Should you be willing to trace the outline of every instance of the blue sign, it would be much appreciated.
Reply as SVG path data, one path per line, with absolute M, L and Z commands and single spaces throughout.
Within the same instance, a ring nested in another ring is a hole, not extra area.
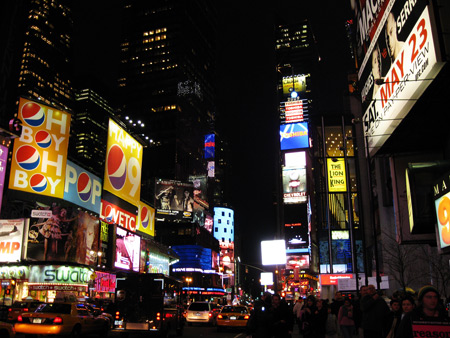
M 96 176 L 86 171 L 67 159 L 64 193 L 64 200 L 71 202 L 86 209 L 94 212 L 100 215 L 101 206 L 102 180 Z
M 196 245 L 180 245 L 178 246 L 172 246 L 172 248 L 175 252 L 180 258 L 178 262 L 172 265 L 172 267 L 174 270 L 182 268 L 190 268 L 204 270 L 211 270 L 212 266 L 212 253 L 211 249 Z
M 209 135 L 205 135 L 205 146 L 204 151 L 205 155 L 205 159 L 210 159 L 215 157 L 215 134 L 207 134 Z
M 281 150 L 299 149 L 304 148 L 309 148 L 309 143 L 308 126 L 307 122 L 300 122 L 298 123 L 293 123 L 280 125 L 280 144 Z

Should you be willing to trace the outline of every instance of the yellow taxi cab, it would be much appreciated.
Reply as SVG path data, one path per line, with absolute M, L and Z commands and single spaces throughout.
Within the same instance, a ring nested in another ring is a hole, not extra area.
M 106 337 L 110 327 L 108 319 L 102 316 L 95 316 L 84 304 L 72 299 L 68 301 L 66 299 L 63 301 L 56 301 L 53 303 L 43 303 L 33 313 L 24 313 L 18 316 L 17 322 L 14 326 L 16 333 L 39 335 L 71 335 L 71 337 L 77 337 L 81 335 L 94 333 Z
M 34 312 L 40 304 L 44 303 L 43 302 L 35 300 L 30 300 L 26 299 L 26 300 L 19 301 L 15 301 L 12 305 L 8 310 L 8 321 L 11 322 L 16 322 L 19 315 L 20 315 L 25 312 Z
M 217 330 L 220 331 L 226 328 L 245 328 L 250 317 L 250 313 L 247 307 L 238 305 L 234 306 L 227 305 L 222 308 L 216 319 Z
M 5 338 L 11 338 L 15 337 L 15 332 L 14 327 L 12 324 L 3 322 L 0 322 L 0 337 Z

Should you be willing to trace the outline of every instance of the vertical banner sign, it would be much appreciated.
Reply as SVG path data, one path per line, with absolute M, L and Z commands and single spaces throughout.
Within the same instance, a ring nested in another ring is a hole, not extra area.
M 139 206 L 139 214 L 138 214 L 136 230 L 144 233 L 150 236 L 154 237 L 155 233 L 154 233 L 155 211 L 155 209 L 146 204 L 140 201 Z
M 4 185 L 5 175 L 7 166 L 8 148 L 4 146 L 0 145 L 0 210 L 1 212 L 2 200 Z
M 0 262 L 19 262 L 21 258 L 22 248 L 23 244 L 24 224 L 24 219 L 12 219 L 10 220 L 0 220 Z
M 335 159 L 337 158 L 327 158 L 328 185 L 329 192 L 346 192 L 347 190 L 346 178 L 345 161 L 343 158 Z
M 9 189 L 19 190 L 31 193 L 60 198 L 62 199 L 64 194 L 64 182 L 68 143 L 70 132 L 70 123 L 71 119 L 70 114 L 44 105 L 39 103 L 21 98 L 19 104 L 18 118 L 22 121 L 22 133 L 20 139 L 15 139 L 14 144 L 9 185 Z
M 118 197 L 136 206 L 140 203 L 141 172 L 143 149 L 142 145 L 133 138 L 110 118 L 108 135 L 106 161 L 104 179 L 104 189 Z
M 70 161 L 67 161 L 65 179 L 64 200 L 71 202 L 86 209 L 94 212 L 100 215 L 101 207 L 101 197 L 102 183 L 101 179 L 78 166 Z

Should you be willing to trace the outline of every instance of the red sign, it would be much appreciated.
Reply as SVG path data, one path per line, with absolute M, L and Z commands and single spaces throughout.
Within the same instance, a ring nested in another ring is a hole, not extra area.
M 137 215 L 122 209 L 117 206 L 102 199 L 101 202 L 101 212 L 100 219 L 110 224 L 116 224 L 130 231 L 135 232 L 136 228 Z
M 338 279 L 351 279 L 353 278 L 353 274 L 321 274 L 320 276 L 321 284 L 324 285 L 337 285 L 338 283 Z
M 303 102 L 304 101 L 301 100 L 297 101 L 293 101 L 285 102 L 285 117 L 286 123 L 295 122 L 302 122 L 303 120 Z
M 413 322 L 412 329 L 413 333 L 412 337 L 450 337 L 450 323 L 446 322 Z

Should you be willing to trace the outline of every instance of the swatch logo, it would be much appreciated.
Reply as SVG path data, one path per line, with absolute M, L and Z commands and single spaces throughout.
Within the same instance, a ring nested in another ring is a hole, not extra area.
M 35 135 L 35 142 L 42 148 L 47 148 L 51 145 L 52 141 L 51 135 L 46 131 L 42 130 L 40 131 L 38 131 Z
M 44 192 L 47 187 L 47 181 L 44 175 L 43 175 L 39 173 L 32 175 L 30 179 L 30 186 L 32 190 L 39 193 Z
M 107 160 L 107 174 L 110 182 L 112 186 L 115 190 L 120 190 L 124 186 L 126 178 L 126 159 L 124 154 L 121 148 L 117 145 L 113 145 L 110 149 L 108 153 Z
M 25 123 L 26 123 L 30 126 L 35 127 L 42 125 L 45 119 L 45 114 L 43 108 L 38 104 L 33 102 L 29 102 L 24 105 L 23 106 L 21 111 L 22 117 Z
M 83 201 L 86 202 L 91 198 L 92 192 L 92 182 L 89 176 L 89 175 L 84 172 L 83 172 L 79 175 L 77 183 L 77 190 L 79 198 Z
M 39 166 L 40 162 L 40 156 L 38 150 L 33 147 L 34 146 L 27 145 L 23 145 L 17 149 L 16 156 L 16 161 L 17 163 L 22 169 L 27 170 L 33 170 L 37 168 Z
M 143 206 L 141 209 L 140 218 L 141 224 L 144 229 L 145 229 L 148 227 L 150 219 L 149 214 L 150 216 L 150 213 L 147 207 Z

